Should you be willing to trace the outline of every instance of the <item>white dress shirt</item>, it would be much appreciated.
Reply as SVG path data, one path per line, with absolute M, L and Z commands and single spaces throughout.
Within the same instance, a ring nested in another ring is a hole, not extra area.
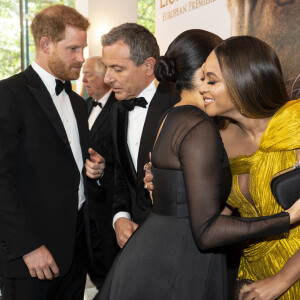
M 151 101 L 156 91 L 156 86 L 155 86 L 154 79 L 149 86 L 140 93 L 137 97 L 144 97 L 148 104 L 147 104 L 146 108 L 141 107 L 137 106 L 131 111 L 129 111 L 128 116 L 127 142 L 128 146 L 132 159 L 136 172 L 137 170 L 137 162 L 138 156 L 141 137 L 145 121 L 149 107 Z M 127 100 L 122 100 L 125 101 Z
M 83 161 L 82 152 L 77 124 L 76 118 L 73 111 L 69 96 L 64 90 L 57 96 L 55 90 L 56 84 L 55 77 L 42 68 L 35 62 L 33 62 L 32 67 L 38 74 L 45 85 L 52 98 L 54 104 L 56 108 L 64 126 L 70 145 L 73 155 L 80 173 L 80 179 L 78 195 L 79 202 L 78 205 L 78 209 L 80 209 L 85 200 L 83 180 L 82 171 L 84 166 Z M 68 174 L 65 175 L 68 176 Z
M 149 107 L 153 97 L 156 92 L 155 80 L 153 80 L 148 87 L 143 90 L 137 97 L 144 97 L 148 104 L 147 104 L 146 108 L 136 106 L 133 110 L 128 112 L 128 121 L 127 138 L 127 142 L 128 146 L 132 159 L 136 172 L 137 170 L 137 162 L 140 144 L 141 137 L 145 121 Z M 119 218 L 124 217 L 128 219 L 131 219 L 130 213 L 121 211 L 116 214 L 113 219 L 113 228 L 114 224 Z M 126 101 L 125 99 L 120 101 Z
M 90 131 L 92 127 L 97 118 L 102 110 L 111 94 L 112 90 L 111 90 L 107 93 L 99 100 L 93 99 L 96 101 L 102 104 L 102 108 L 98 105 L 92 108 L 91 113 L 90 113 L 88 121 L 89 125 L 89 129 Z

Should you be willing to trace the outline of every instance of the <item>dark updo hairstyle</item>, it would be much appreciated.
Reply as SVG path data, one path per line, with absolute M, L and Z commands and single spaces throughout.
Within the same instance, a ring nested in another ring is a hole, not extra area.
M 224 82 L 228 91 L 230 97 L 236 108 L 245 116 L 249 118 L 264 118 L 273 116 L 289 99 L 282 75 L 282 71 L 280 62 L 274 50 L 267 44 L 256 37 L 248 36 L 238 36 L 229 38 L 218 44 L 214 51 L 217 57 Z
M 176 83 L 177 88 L 181 91 L 183 89 L 190 90 L 194 88 L 193 76 L 197 69 L 199 69 L 215 46 L 223 40 L 220 37 L 208 31 L 197 29 L 192 29 L 183 32 L 178 36 L 175 39 L 169 46 L 165 56 L 160 56 L 155 65 L 154 72 L 155 76 L 159 82 L 164 83 L 171 82 Z

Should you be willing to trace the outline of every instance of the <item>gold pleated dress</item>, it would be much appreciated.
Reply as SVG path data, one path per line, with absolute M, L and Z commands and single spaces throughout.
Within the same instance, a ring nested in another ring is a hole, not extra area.
M 231 206 L 238 209 L 242 217 L 250 218 L 255 217 L 272 215 L 283 211 L 284 210 L 276 201 L 271 192 L 270 183 L 273 175 L 280 171 L 288 168 L 294 165 L 296 161 L 296 149 L 300 147 L 300 99 L 287 102 L 270 120 L 266 130 L 261 139 L 259 149 L 251 155 L 239 156 L 230 159 L 231 168 L 233 179 L 231 193 L 227 202 Z M 290 229 L 289 234 L 283 234 L 247 241 L 241 258 L 238 277 L 241 279 L 251 279 L 255 281 L 266 278 L 277 273 L 284 265 L 287 261 L 300 247 L 300 225 Z M 251 197 L 255 207 L 247 201 L 240 191 L 238 183 L 238 174 L 250 173 L 250 182 L 249 189 Z M 298 280 L 290 289 L 279 298 L 293 300 L 300 299 L 300 280 Z

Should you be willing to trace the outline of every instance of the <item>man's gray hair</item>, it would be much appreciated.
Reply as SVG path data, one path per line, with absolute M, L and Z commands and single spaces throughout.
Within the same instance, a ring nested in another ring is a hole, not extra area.
M 106 70 L 105 66 L 102 61 L 102 57 L 100 56 L 92 56 L 94 57 L 90 57 L 85 60 L 86 64 L 89 61 L 93 63 L 96 75 L 100 77 L 104 77 L 105 75 Z
M 101 41 L 103 47 L 112 45 L 119 41 L 122 41 L 129 46 L 130 52 L 130 59 L 134 62 L 136 66 L 140 66 L 147 58 L 152 57 L 157 60 L 159 56 L 159 47 L 156 40 L 154 36 L 149 30 L 142 26 L 135 23 L 125 23 L 110 30 L 110 32 L 102 36 Z
M 102 56 L 101 58 L 100 56 L 96 58 L 95 65 L 95 72 L 96 72 L 98 76 L 103 77 L 105 76 L 106 69 L 105 66 L 102 61 Z

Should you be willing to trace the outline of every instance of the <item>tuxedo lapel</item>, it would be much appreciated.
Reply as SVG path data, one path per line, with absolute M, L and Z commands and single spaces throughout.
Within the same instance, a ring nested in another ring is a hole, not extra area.
M 144 164 L 149 161 L 149 152 L 151 152 L 154 144 L 158 129 L 159 121 L 161 117 L 171 105 L 171 99 L 166 99 L 170 97 L 169 90 L 165 87 L 159 84 L 156 92 L 150 104 L 146 118 L 141 138 L 139 152 L 138 156 L 137 175 L 137 179 L 139 183 L 143 183 L 144 172 L 143 168 Z
M 97 131 L 102 125 L 102 124 L 108 120 L 106 119 L 110 117 L 111 106 L 115 103 L 115 102 L 113 94 L 111 94 L 103 108 L 95 121 L 91 129 L 91 138 L 93 138 L 93 137 Z
M 105 106 L 100 113 L 94 123 L 91 129 L 91 139 L 97 131 L 107 119 L 109 116 L 109 111 L 106 107 L 106 104 Z
M 121 102 L 117 102 L 115 109 L 116 109 L 116 131 L 115 142 L 117 146 L 118 153 L 120 164 L 122 164 L 124 172 L 126 173 L 126 177 L 131 183 L 131 185 L 135 187 L 136 185 L 137 176 L 130 152 L 128 147 L 127 140 L 128 117 L 128 111 L 124 107 Z
M 79 96 L 73 92 L 69 95 L 70 100 L 76 120 L 80 139 L 80 142 L 83 156 L 84 160 L 87 154 L 87 153 L 84 152 L 88 149 L 89 143 L 89 133 L 87 123 L 87 114 L 86 107 L 80 103 L 79 99 L 75 99 Z
M 91 112 L 93 107 L 92 102 L 93 98 L 91 97 L 90 97 L 86 99 L 86 102 L 88 113 L 89 116 Z
M 25 76 L 27 77 L 28 83 L 28 87 L 31 92 L 41 107 L 56 131 L 66 146 L 71 150 L 65 129 L 56 108 L 50 95 L 47 89 L 38 75 L 30 65 L 24 72 Z

